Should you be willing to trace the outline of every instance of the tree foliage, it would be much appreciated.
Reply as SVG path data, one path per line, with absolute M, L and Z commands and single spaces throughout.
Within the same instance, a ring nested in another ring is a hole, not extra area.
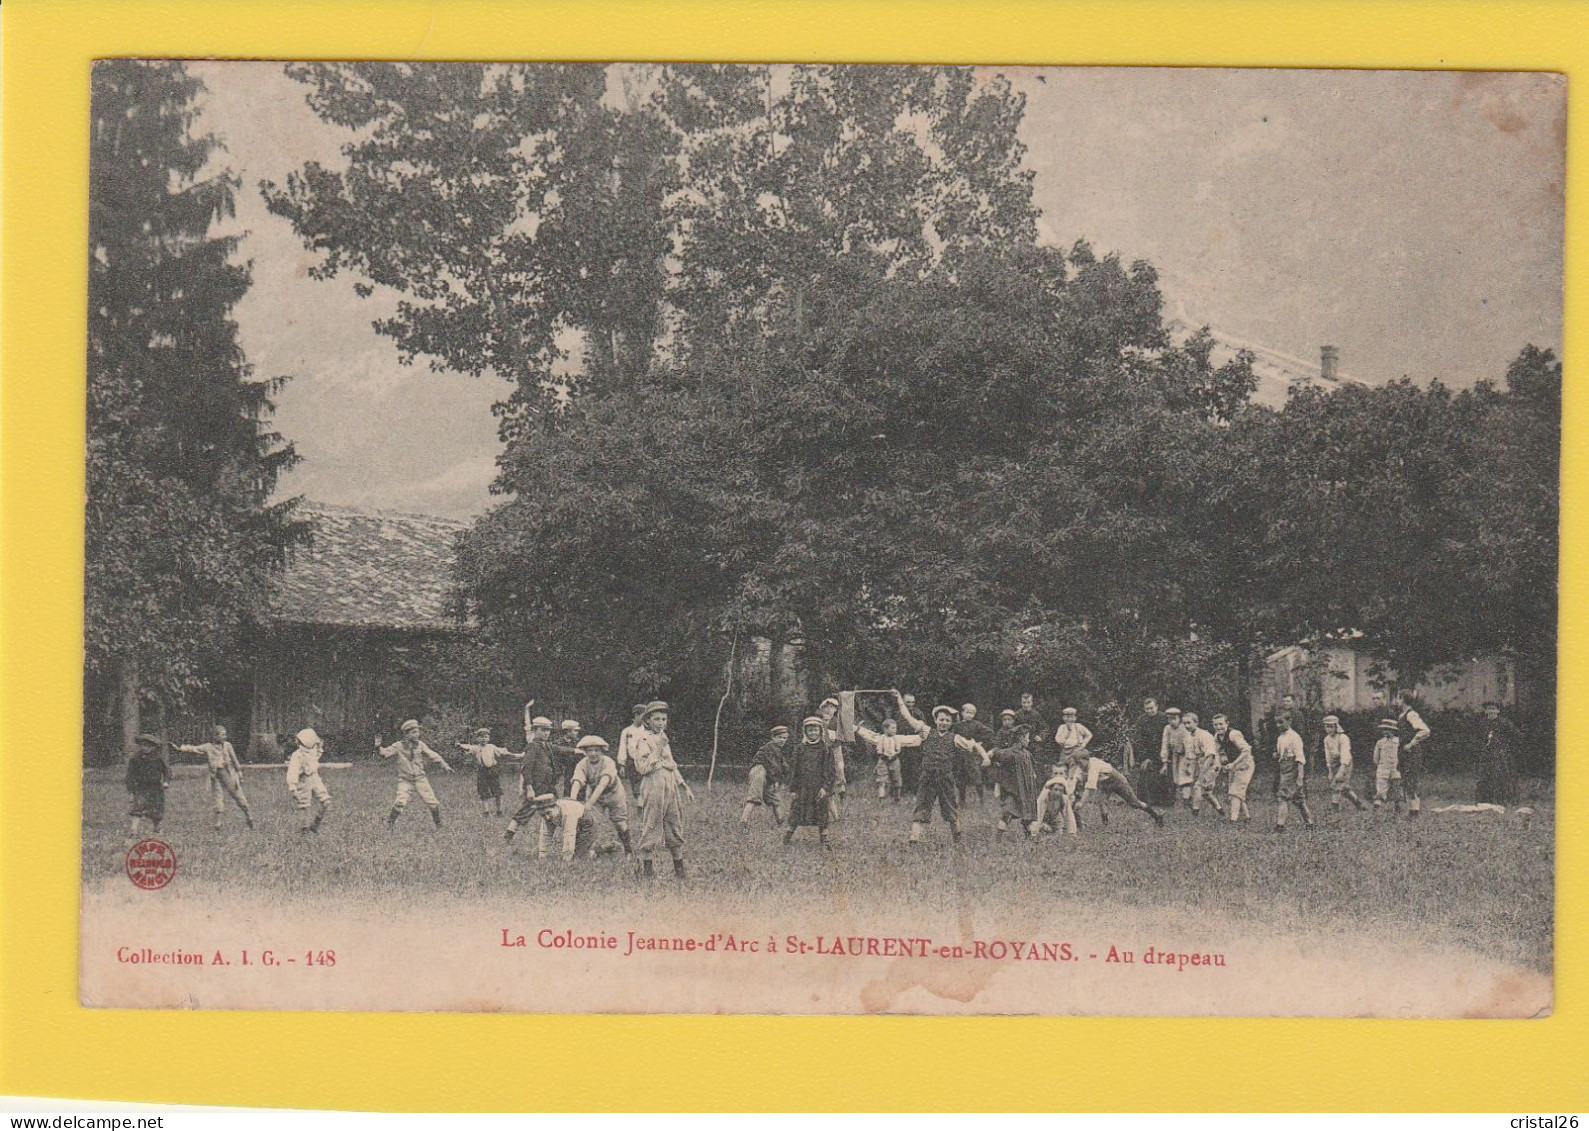
M 1165 341 L 1154 273 L 1078 246 L 1067 253 L 1035 248 L 1007 257 L 965 258 L 955 274 L 883 281 L 832 302 L 800 328 L 769 335 L 755 359 L 769 380 L 754 398 L 727 384 L 699 388 L 683 370 L 622 393 L 584 398 L 565 420 L 504 453 L 501 486 L 507 496 L 465 541 L 463 586 L 484 617 L 534 645 L 534 669 L 608 681 L 617 696 L 701 687 L 721 672 L 723 635 L 736 631 L 804 642 L 809 662 L 834 680 L 891 677 L 940 686 L 1049 678 L 1094 698 L 1114 695 L 1193 623 L 1206 597 L 1166 564 L 1194 558 L 1186 517 L 1204 501 L 1195 448 L 1216 443 L 1223 430 L 1214 404 L 1187 391 L 1250 382 L 1247 358 L 1216 368 L 1201 338 L 1180 349 Z
M 87 410 L 86 666 L 91 714 L 121 695 L 123 725 L 135 725 L 138 699 L 176 703 L 225 668 L 236 629 L 251 612 L 266 577 L 295 533 L 290 504 L 267 504 L 277 478 L 296 456 L 267 423 L 277 381 L 255 379 L 238 346 L 230 311 L 249 286 L 249 269 L 233 260 L 237 239 L 209 236 L 213 222 L 231 214 L 235 179 L 212 168 L 216 140 L 194 133 L 195 102 L 203 87 L 178 64 L 119 60 L 97 63 L 93 72 Z
M 1408 680 L 1440 663 L 1493 651 L 1542 659 L 1554 642 L 1560 366 L 1548 352 L 1525 349 L 1501 386 L 1298 387 L 1282 410 L 1255 407 L 1251 357 L 1217 358 L 1208 332 L 1171 342 L 1153 268 L 1075 247 L 1040 247 L 1020 131 L 1023 100 L 1003 79 L 966 68 L 676 65 L 628 68 L 355 64 L 294 65 L 321 117 L 352 131 L 339 171 L 308 165 L 265 196 L 323 258 L 316 271 L 399 292 L 399 314 L 379 326 L 409 359 L 508 378 L 497 503 L 465 540 L 460 595 L 513 652 L 522 679 L 605 687 L 608 695 L 707 694 L 735 634 L 800 641 L 818 678 L 1006 694 L 1036 682 L 1093 705 L 1139 693 L 1231 695 L 1242 665 L 1271 645 L 1346 638 L 1385 658 Z
M 324 253 L 313 271 L 322 279 L 349 273 L 361 295 L 388 287 L 401 298 L 397 314 L 376 324 L 406 358 L 473 374 L 495 373 L 514 385 L 501 407 L 504 440 L 514 442 L 541 416 L 555 417 L 570 398 L 640 381 L 663 356 L 703 358 L 694 375 L 731 372 L 736 383 L 752 378 L 740 364 L 765 330 L 863 282 L 922 271 L 967 249 L 1032 238 L 1035 213 L 1017 136 L 1022 101 L 1002 79 L 983 80 L 967 68 L 816 66 L 786 68 L 679 65 L 611 71 L 594 65 L 508 65 L 329 63 L 290 65 L 320 117 L 352 132 L 342 170 L 312 163 L 264 190 L 269 208 L 290 220 L 308 248 Z

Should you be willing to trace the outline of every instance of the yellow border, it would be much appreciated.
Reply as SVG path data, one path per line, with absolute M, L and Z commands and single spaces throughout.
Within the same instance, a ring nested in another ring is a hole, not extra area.
M 957 1108 L 997 1106 L 1158 1109 L 1583 1110 L 1589 1107 L 1589 996 L 1584 993 L 1589 838 L 1576 826 L 1589 769 L 1571 744 L 1562 750 L 1557 1009 L 1549 1020 L 1441 1022 L 664 1018 L 402 1015 L 308 1015 L 87 1011 L 76 1006 L 81 521 L 88 78 L 90 59 L 107 56 L 862 60 L 1543 69 L 1570 74 L 1570 155 L 1578 155 L 1589 118 L 1589 4 L 1563 3 L 1094 2 L 827 0 L 436 1 L 380 0 L 10 0 L 4 6 L 4 384 L 0 387 L 1 721 L 0 828 L 0 1093 L 213 1104 L 286 1105 L 360 1109 L 581 1108 L 596 1104 L 674 1108 Z M 1574 704 L 1586 685 L 1583 496 L 1589 473 L 1572 440 L 1584 436 L 1586 391 L 1569 381 L 1566 400 L 1562 700 Z M 1576 159 L 1569 164 L 1568 279 L 1579 266 L 1589 194 Z M 1216 1047 L 1226 1068 L 1209 1072 L 1135 1071 L 1149 1048 L 1161 1066 Z M 1583 290 L 1569 285 L 1566 357 L 1577 357 L 1584 342 Z M 589 1049 L 618 1070 L 614 1088 L 590 1089 Z

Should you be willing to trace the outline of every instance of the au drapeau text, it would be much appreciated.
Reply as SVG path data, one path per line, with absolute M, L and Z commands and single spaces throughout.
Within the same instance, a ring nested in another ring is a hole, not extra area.
M 711 955 L 778 955 L 818 958 L 903 958 L 995 961 L 1000 962 L 1092 963 L 1165 967 L 1180 969 L 1226 966 L 1227 958 L 1223 952 L 1191 951 L 1153 946 L 1124 948 L 1117 945 L 1085 950 L 1071 941 L 1000 938 L 948 942 L 924 936 L 752 934 L 725 931 L 691 935 L 659 935 L 632 931 L 590 931 L 548 927 L 529 933 L 501 927 L 499 947 L 564 951 L 605 952 L 617 957 L 644 956 L 663 952 Z

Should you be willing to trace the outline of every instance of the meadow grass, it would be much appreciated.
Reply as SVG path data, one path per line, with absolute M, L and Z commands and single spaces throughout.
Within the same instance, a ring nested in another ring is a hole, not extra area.
M 936 818 L 923 845 L 907 845 L 910 799 L 897 806 L 876 799 L 863 782 L 851 790 L 829 854 L 819 850 L 814 829 L 802 830 L 787 848 L 763 811 L 741 826 L 742 783 L 720 779 L 711 793 L 698 781 L 687 814 L 689 878 L 682 888 L 665 874 L 646 889 L 617 855 L 570 863 L 535 859 L 533 828 L 510 848 L 501 836 L 507 818 L 481 818 L 471 771 L 431 776 L 443 804 L 444 825 L 437 831 L 416 799 L 391 830 L 384 823 L 396 786 L 390 767 L 361 764 L 323 774 L 335 804 L 317 836 L 302 836 L 280 769 L 250 771 L 245 777 L 258 828 L 248 832 L 233 808 L 215 831 L 202 769 L 181 767 L 171 785 L 161 836 L 177 850 L 180 885 L 198 899 L 224 894 L 268 903 L 379 903 L 396 915 L 458 901 L 622 906 L 684 898 L 728 913 L 771 905 L 1003 910 L 1065 905 L 1089 908 L 1089 917 L 1218 924 L 1221 930 L 1274 937 L 1339 932 L 1403 943 L 1435 941 L 1548 972 L 1552 955 L 1555 808 L 1552 800 L 1537 802 L 1532 817 L 1427 813 L 1420 819 L 1330 809 L 1327 796 L 1313 796 L 1319 827 L 1272 833 L 1273 807 L 1262 779 L 1252 789 L 1253 822 L 1236 827 L 1212 815 L 1174 811 L 1161 831 L 1143 815 L 1111 803 L 1107 826 L 1089 805 L 1080 837 L 994 838 L 994 801 L 967 810 L 965 842 L 955 849 Z M 119 772 L 88 771 L 84 781 L 83 881 L 90 890 L 125 887 L 121 857 L 131 841 Z M 1428 782 L 1425 807 L 1470 800 L 1472 780 L 1452 776 Z M 613 832 L 600 817 L 598 841 L 613 844 Z M 505 775 L 505 809 L 512 811 L 513 778 Z

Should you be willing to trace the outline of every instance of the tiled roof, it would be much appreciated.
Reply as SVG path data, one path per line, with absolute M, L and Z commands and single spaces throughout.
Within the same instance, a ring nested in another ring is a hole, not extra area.
M 437 517 L 377 511 L 365 512 L 322 504 L 306 504 L 297 513 L 311 524 L 311 541 L 293 549 L 270 603 L 270 615 L 278 623 L 456 630 L 462 625 L 449 615 L 449 594 L 456 555 L 455 540 L 467 524 Z

